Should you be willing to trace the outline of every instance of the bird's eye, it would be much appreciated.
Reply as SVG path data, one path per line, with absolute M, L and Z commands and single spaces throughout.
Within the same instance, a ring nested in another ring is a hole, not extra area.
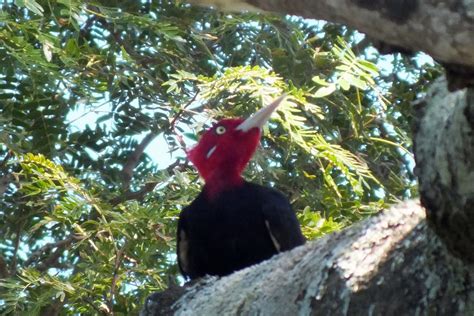
M 219 126 L 215 129 L 216 133 L 216 134 L 221 135 L 225 133 L 226 132 L 226 128 L 223 126 Z

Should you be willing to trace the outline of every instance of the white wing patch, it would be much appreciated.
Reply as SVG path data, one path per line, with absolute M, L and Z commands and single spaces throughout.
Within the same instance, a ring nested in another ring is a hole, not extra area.
M 274 245 L 277 251 L 279 252 L 281 251 L 281 247 L 279 243 L 275 237 L 272 233 L 269 222 L 266 220 L 265 219 L 265 224 L 267 228 L 267 230 Z
M 189 270 L 188 254 L 189 248 L 189 243 L 187 239 L 187 237 L 184 231 L 182 230 L 180 231 L 179 250 L 178 259 L 181 266 L 181 268 L 186 274 Z

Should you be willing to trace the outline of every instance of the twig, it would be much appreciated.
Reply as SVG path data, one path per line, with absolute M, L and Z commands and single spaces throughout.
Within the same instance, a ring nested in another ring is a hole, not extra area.
M 173 129 L 176 123 L 179 118 L 183 113 L 196 99 L 200 91 L 198 89 L 192 98 L 182 107 L 170 122 L 170 127 Z
M 158 133 L 154 131 L 145 136 L 145 137 L 135 149 L 131 155 L 129 156 L 127 161 L 122 169 L 121 173 L 123 182 L 123 188 L 126 189 L 129 187 L 131 179 L 133 175 L 133 169 L 138 165 L 139 160 L 146 148 L 153 140 L 158 134 Z
M 141 201 L 147 193 L 153 191 L 155 187 L 160 183 L 156 181 L 152 181 L 154 182 L 149 182 L 144 185 L 140 190 L 136 191 L 131 191 L 127 190 L 122 194 L 110 200 L 109 203 L 113 206 L 117 205 L 123 202 L 131 200 L 136 200 Z M 179 167 L 179 170 L 183 170 L 188 167 L 187 162 L 183 163 L 179 160 L 177 160 L 166 168 L 166 172 L 171 173 L 175 168 Z
M 19 246 L 21 238 L 21 234 L 23 226 L 23 223 L 19 224 L 16 231 L 15 246 L 13 253 L 12 260 L 10 264 L 10 271 L 11 275 L 12 275 L 16 274 L 17 254 L 18 254 Z
M 184 112 L 196 99 L 196 98 L 200 91 L 199 92 L 199 88 L 194 95 L 178 112 L 170 122 L 170 130 L 171 128 L 178 139 L 178 140 L 181 146 L 185 151 L 186 149 L 186 145 L 182 137 L 176 130 L 176 123 L 178 119 Z
M 62 264 L 58 262 L 59 259 L 63 253 L 63 251 L 62 246 L 61 248 L 57 248 L 52 254 L 43 261 L 40 263 L 35 267 L 39 272 L 43 272 L 49 269 L 50 268 L 59 268 L 59 269 L 63 268 L 63 269 L 68 267 L 70 266 L 66 264 Z
M 6 261 L 3 256 L 0 255 L 0 279 L 2 279 L 7 278 L 10 274 L 8 270 L 7 262 Z
M 140 190 L 136 191 L 126 191 L 125 193 L 110 200 L 110 204 L 113 206 L 117 205 L 125 201 L 132 200 L 134 200 L 141 201 L 146 194 L 154 190 L 154 189 L 159 182 L 155 181 L 151 182 L 147 182 Z
M 110 315 L 114 315 L 113 306 L 113 301 L 114 299 L 116 286 L 119 275 L 119 270 L 122 263 L 126 246 L 126 242 L 122 248 L 117 251 L 116 252 L 114 267 L 114 271 L 110 290 L 108 303 Z
M 81 240 L 85 238 L 84 236 L 75 235 L 71 235 L 63 240 L 52 243 L 47 244 L 43 246 L 39 249 L 32 253 L 29 258 L 25 261 L 24 265 L 27 266 L 31 265 L 32 263 L 36 261 L 45 253 L 56 248 L 59 248 L 48 258 L 43 262 L 48 262 L 53 259 L 57 256 L 58 258 L 60 255 L 62 250 L 70 245 L 77 240 Z

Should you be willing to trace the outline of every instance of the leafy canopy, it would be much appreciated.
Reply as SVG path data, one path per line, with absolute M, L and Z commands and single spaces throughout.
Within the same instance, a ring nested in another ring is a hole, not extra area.
M 383 58 L 366 45 L 363 36 L 345 27 L 293 17 L 264 14 L 225 14 L 176 2 L 129 1 L 18 0 L 3 2 L 0 22 L 0 313 L 15 314 L 136 314 L 148 294 L 166 287 L 169 279 L 179 279 L 174 255 L 176 222 L 180 209 L 192 201 L 200 189 L 201 184 L 196 172 L 185 159 L 184 149 L 195 141 L 196 135 L 217 118 L 231 116 L 246 116 L 285 92 L 289 97 L 268 126 L 260 148 L 244 176 L 254 182 L 277 187 L 290 198 L 308 238 L 317 238 L 377 212 L 396 200 L 416 196 L 410 136 L 411 102 L 438 73 L 437 67 L 399 56 Z

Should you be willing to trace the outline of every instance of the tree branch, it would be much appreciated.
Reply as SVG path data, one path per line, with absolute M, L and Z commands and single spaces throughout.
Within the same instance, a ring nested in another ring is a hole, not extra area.
M 155 139 L 158 134 L 156 131 L 153 131 L 147 134 L 129 157 L 127 161 L 123 167 L 121 172 L 123 184 L 123 189 L 128 189 L 133 175 L 133 171 L 137 165 L 147 146 Z
M 197 89 L 193 97 L 182 107 L 180 109 L 170 122 L 170 127 L 169 129 L 174 131 L 175 135 L 178 137 L 178 140 L 180 144 L 183 149 L 186 149 L 186 146 L 182 138 L 176 130 L 176 125 L 177 121 L 188 107 L 195 101 L 200 91 Z
M 154 181 L 150 182 L 147 182 L 140 190 L 136 191 L 127 191 L 120 195 L 110 200 L 110 204 L 113 206 L 117 205 L 126 201 L 134 200 L 141 201 L 147 193 L 152 192 L 156 186 L 160 182 Z
M 448 92 L 446 80 L 442 78 L 433 83 L 425 99 L 418 103 L 416 107 L 416 119 L 414 131 L 414 149 L 417 166 L 415 171 L 419 179 L 420 193 L 423 204 L 427 207 L 427 216 L 434 229 L 447 244 L 453 252 L 459 255 L 465 260 L 474 262 L 474 130 L 474 89 L 467 89 L 452 93 Z
M 183 295 L 179 295 L 172 308 L 173 315 L 380 315 L 421 315 L 433 313 L 441 315 L 468 315 L 474 308 L 474 290 L 471 285 L 474 275 L 472 267 L 453 257 L 433 231 L 426 224 L 424 211 L 416 201 L 401 203 L 373 217 L 341 231 L 275 256 L 269 260 L 222 278 L 207 278 L 196 284 Z M 147 301 L 141 315 L 158 315 L 163 308 L 154 300 L 159 294 L 154 294 Z
M 108 304 L 110 315 L 114 315 L 113 303 L 114 301 L 116 286 L 119 275 L 119 270 L 123 260 L 126 246 L 126 242 L 117 252 L 116 250 L 114 265 L 114 269 L 111 286 L 109 294 Z

